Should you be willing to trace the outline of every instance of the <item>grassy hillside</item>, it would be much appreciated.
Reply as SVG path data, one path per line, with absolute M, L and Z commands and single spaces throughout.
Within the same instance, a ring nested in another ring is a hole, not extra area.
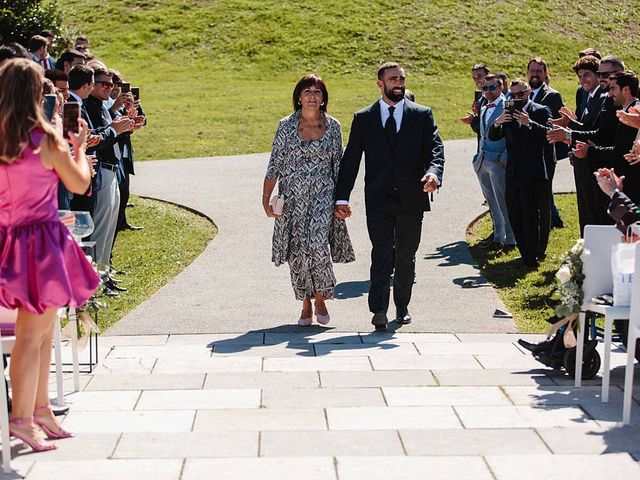
M 353 111 L 375 100 L 378 95 L 373 76 L 380 61 L 394 59 L 407 66 L 408 86 L 416 93 L 419 102 L 432 106 L 445 139 L 468 136 L 469 129 L 455 120 L 468 109 L 473 89 L 468 70 L 471 64 L 482 61 L 513 76 L 521 75 L 530 55 L 544 55 L 552 66 L 552 83 L 572 106 L 576 82 L 570 69 L 580 49 L 593 45 L 605 54 L 614 53 L 624 58 L 632 69 L 639 67 L 637 49 L 640 44 L 639 14 L 636 1 L 624 0 L 600 4 L 583 1 L 538 0 L 468 1 L 434 0 L 428 1 L 300 0 L 112 0 L 99 5 L 88 0 L 66 0 L 63 7 L 75 15 L 68 20 L 90 36 L 94 52 L 141 88 L 141 97 L 150 120 L 148 128 L 138 133 L 137 149 L 140 159 L 154 159 L 257 152 L 269 150 L 278 119 L 290 112 L 290 95 L 297 78 L 312 70 L 326 78 L 331 96 L 330 112 L 342 121 L 346 136 Z

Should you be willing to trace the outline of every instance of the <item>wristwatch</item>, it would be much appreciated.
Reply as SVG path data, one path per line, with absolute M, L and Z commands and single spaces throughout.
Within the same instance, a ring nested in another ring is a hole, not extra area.
M 565 133 L 566 140 L 570 143 L 572 142 L 572 131 L 570 130 L 566 130 Z

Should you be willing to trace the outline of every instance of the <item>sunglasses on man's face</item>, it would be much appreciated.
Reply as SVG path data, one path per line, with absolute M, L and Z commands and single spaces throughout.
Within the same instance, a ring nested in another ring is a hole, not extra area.
M 496 85 L 485 85 L 481 87 L 482 91 L 493 91 L 497 89 L 499 87 Z
M 95 82 L 99 84 L 104 88 L 109 88 L 109 89 L 113 88 L 114 84 L 112 82 L 102 81 Z
M 610 72 L 597 72 L 597 76 L 600 78 L 607 78 L 613 74 L 614 73 L 616 73 L 616 71 L 612 71 Z

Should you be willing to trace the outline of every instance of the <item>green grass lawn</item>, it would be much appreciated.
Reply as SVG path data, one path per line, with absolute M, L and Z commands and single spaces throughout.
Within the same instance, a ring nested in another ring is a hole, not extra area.
M 290 112 L 290 96 L 297 78 L 311 70 L 322 74 L 328 83 L 331 99 L 329 111 L 341 121 L 347 136 L 353 112 L 377 99 L 378 93 L 373 74 L 381 61 L 393 59 L 407 65 L 408 85 L 416 94 L 419 102 L 432 106 L 444 139 L 468 137 L 469 129 L 455 120 L 469 108 L 473 88 L 468 69 L 480 60 L 513 76 L 522 75 L 529 57 L 543 54 L 551 65 L 552 85 L 561 91 L 568 105 L 573 106 L 576 81 L 571 69 L 579 50 L 591 45 L 606 54 L 615 53 L 627 60 L 631 68 L 638 68 L 639 16 L 636 1 L 624 0 L 607 3 L 528 0 L 495 2 L 484 0 L 474 2 L 443 0 L 420 2 L 405 0 L 364 1 L 184 0 L 112 0 L 99 5 L 89 0 L 66 0 L 63 9 L 74 14 L 65 21 L 91 37 L 92 51 L 141 89 L 141 97 L 150 123 L 136 135 L 137 159 L 161 159 L 269 151 L 278 120 Z
M 113 254 L 113 262 L 116 268 L 126 271 L 126 275 L 117 277 L 123 281 L 119 284 L 129 289 L 116 298 L 100 299 L 109 303 L 107 308 L 101 309 L 99 313 L 99 327 L 104 331 L 164 285 L 193 261 L 213 238 L 217 232 L 216 228 L 208 219 L 171 204 L 143 198 L 132 197 L 135 207 L 127 209 L 127 217 L 131 224 L 144 226 L 144 230 L 134 231 L 122 231 L 118 235 Z
M 489 235 L 492 230 L 492 222 L 488 213 L 479 218 L 468 230 L 467 239 L 472 254 L 478 262 L 482 274 L 493 284 L 508 310 L 514 315 L 514 320 L 520 332 L 541 332 L 549 325 L 545 320 L 553 315 L 553 303 L 550 298 L 555 286 L 555 275 L 561 264 L 564 255 L 575 243 L 579 235 L 576 199 L 575 194 L 555 194 L 555 201 L 564 223 L 564 228 L 552 230 L 547 251 L 547 256 L 537 271 L 527 271 L 516 258 L 519 254 L 518 250 L 502 255 L 497 255 L 479 246 L 478 242 Z

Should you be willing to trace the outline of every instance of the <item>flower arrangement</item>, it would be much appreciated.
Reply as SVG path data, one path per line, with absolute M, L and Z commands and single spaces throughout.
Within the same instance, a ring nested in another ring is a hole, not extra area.
M 583 259 L 589 252 L 584 249 L 584 239 L 579 239 L 576 243 L 564 256 L 562 265 L 556 274 L 558 285 L 551 298 L 559 302 L 554 309 L 556 316 L 560 318 L 565 318 L 575 314 L 579 314 L 583 302 L 584 296 L 582 285 L 584 280 L 583 267 Z
M 562 265 L 556 274 L 558 285 L 551 297 L 554 300 L 560 302 L 554 307 L 555 314 L 560 320 L 549 327 L 545 332 L 549 338 L 562 327 L 567 325 L 563 338 L 565 346 L 568 348 L 574 347 L 577 343 L 573 330 L 573 324 L 577 319 L 580 312 L 584 297 L 582 286 L 585 277 L 583 271 L 584 256 L 589 254 L 589 251 L 584 248 L 584 239 L 579 239 L 571 249 L 564 255 Z

